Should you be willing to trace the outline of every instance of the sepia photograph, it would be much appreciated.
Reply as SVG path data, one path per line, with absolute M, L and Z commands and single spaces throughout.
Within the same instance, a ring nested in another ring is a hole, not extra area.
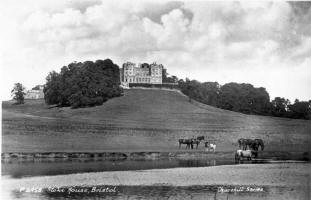
M 311 200 L 311 1 L 262 1 L 141 0 L 0 0 L 0 30 L 1 170 L 0 198 L 11 200 L 107 199 L 112 200 L 134 199 L 153 200 L 282 200 Z

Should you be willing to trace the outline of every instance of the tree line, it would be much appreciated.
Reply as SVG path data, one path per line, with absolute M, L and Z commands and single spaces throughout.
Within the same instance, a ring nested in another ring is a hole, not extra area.
M 179 79 L 175 76 L 168 76 L 168 75 L 165 69 L 162 74 L 163 82 L 173 83 L 177 83 L 181 91 L 191 99 L 195 100 L 202 103 L 223 109 L 249 114 L 253 114 L 300 119 L 311 119 L 311 100 L 307 101 L 299 101 L 297 98 L 293 104 L 287 99 L 279 97 L 275 97 L 271 102 L 269 94 L 264 87 L 255 88 L 253 85 L 244 83 L 229 83 L 221 85 L 217 82 L 204 82 L 202 83 L 196 80 L 183 79 Z
M 269 94 L 264 87 L 255 88 L 253 85 L 244 83 L 229 83 L 221 85 L 217 82 L 200 82 L 196 80 L 184 79 L 179 79 L 175 76 L 168 76 L 167 70 L 163 68 L 162 75 L 162 83 L 175 83 L 181 91 L 191 99 L 198 101 L 205 104 L 224 109 L 242 113 L 301 119 L 311 119 L 311 100 L 307 101 L 299 101 L 297 98 L 293 104 L 287 98 L 277 97 L 270 101 Z M 48 105 L 68 106 L 75 108 L 99 105 L 111 98 L 121 96 L 123 91 L 120 85 L 120 71 L 118 66 L 109 59 L 103 60 L 80 62 L 75 62 L 71 63 L 67 66 L 62 67 L 59 73 L 53 71 L 49 73 L 46 79 L 46 83 L 43 90 L 45 101 Z M 20 83 L 16 83 L 11 93 L 17 104 L 24 104 L 24 86 Z

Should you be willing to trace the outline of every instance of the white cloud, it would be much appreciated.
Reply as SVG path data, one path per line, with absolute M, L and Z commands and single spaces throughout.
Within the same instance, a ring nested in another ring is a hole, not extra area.
M 311 36 L 307 37 L 304 37 L 304 36 L 300 38 L 301 40 L 301 44 L 291 49 L 291 56 L 293 59 L 298 58 L 303 58 L 307 57 L 311 58 Z M 311 69 L 311 66 L 310 67 Z
M 311 99 L 311 94 L 305 90 L 311 79 L 310 66 L 310 26 L 307 22 L 311 15 L 311 11 L 295 12 L 289 2 L 211 2 L 189 1 L 184 2 L 150 1 L 102 1 L 97 0 L 79 1 L 54 1 L 28 0 L 23 2 L 17 1 L 2 1 L 0 11 L 0 21 L 4 28 L 0 36 L 2 46 L 1 55 L 2 96 L 6 99 L 14 82 L 22 82 L 29 88 L 39 83 L 43 83 L 48 72 L 52 70 L 58 70 L 69 62 L 110 58 L 120 65 L 124 62 L 130 60 L 137 62 L 151 62 L 156 61 L 163 64 L 168 68 L 168 72 L 183 78 L 188 77 L 204 81 L 217 81 L 223 83 L 234 81 L 239 82 L 248 82 L 258 86 L 266 87 L 272 96 L 282 96 L 293 99 L 298 98 Z

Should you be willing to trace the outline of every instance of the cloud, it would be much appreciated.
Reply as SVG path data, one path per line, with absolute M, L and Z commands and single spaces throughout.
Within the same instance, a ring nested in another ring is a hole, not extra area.
M 290 98 L 311 98 L 311 92 L 301 91 L 294 88 L 304 88 L 311 78 L 310 69 L 306 66 L 310 63 L 311 13 L 310 4 L 305 3 L 271 2 L 203 2 L 197 1 L 175 2 L 162 1 L 158 2 L 150 1 L 104 1 L 95 0 L 81 1 L 52 1 L 28 0 L 22 3 L 14 1 L 2 1 L 0 21 L 5 28 L 1 33 L 1 61 L 2 71 L 6 78 L 3 85 L 10 87 L 17 81 L 25 83 L 28 88 L 42 82 L 49 71 L 56 70 L 74 60 L 78 61 L 111 58 L 120 65 L 124 62 L 130 60 L 136 62 L 151 62 L 156 61 L 165 65 L 170 73 L 183 78 L 188 77 L 204 81 L 217 81 L 224 83 L 233 81 L 240 82 L 246 82 L 265 87 L 274 95 L 284 96 Z M 23 75 L 28 71 L 37 78 L 30 78 Z M 289 78 L 296 83 L 289 83 L 285 78 Z M 7 92 L 2 93 L 7 96 Z

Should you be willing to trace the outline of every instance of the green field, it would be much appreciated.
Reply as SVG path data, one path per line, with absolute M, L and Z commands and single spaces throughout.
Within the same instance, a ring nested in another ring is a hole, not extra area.
M 41 100 L 27 100 L 24 105 L 13 105 L 10 101 L 2 102 L 2 152 L 47 152 L 56 151 L 60 152 L 67 151 L 178 151 L 178 139 L 183 138 L 202 135 L 216 142 L 218 151 L 230 151 L 237 148 L 237 139 L 242 138 L 260 138 L 264 140 L 268 151 L 311 151 L 311 121 L 250 115 L 243 114 L 224 110 L 194 102 L 189 102 L 188 98 L 176 91 L 144 89 L 125 90 L 124 96 L 112 99 L 100 106 L 78 109 L 49 107 Z

